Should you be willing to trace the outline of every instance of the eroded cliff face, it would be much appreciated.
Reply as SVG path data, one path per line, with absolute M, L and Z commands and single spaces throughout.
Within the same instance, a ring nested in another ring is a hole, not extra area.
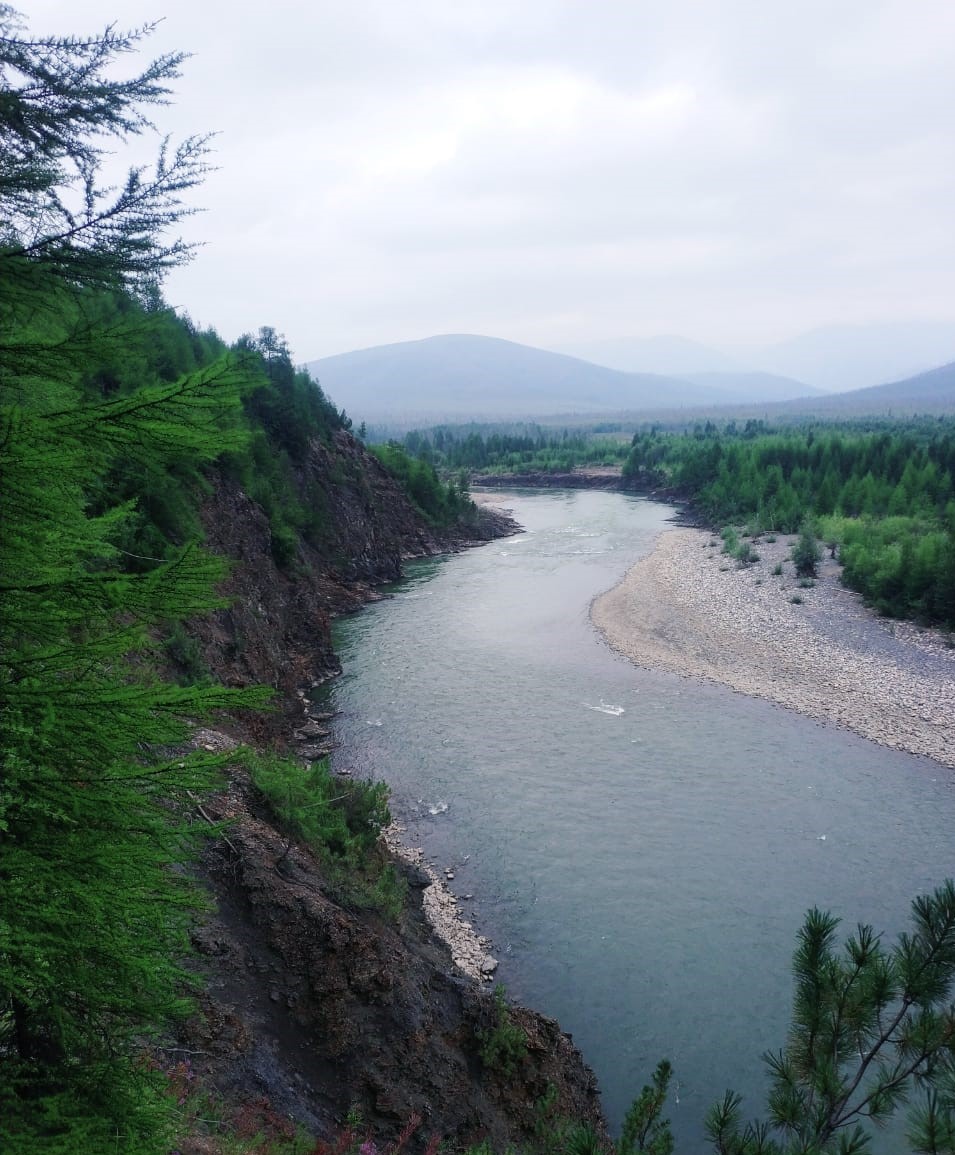
M 268 520 L 263 511 L 227 478 L 217 477 L 201 512 L 209 549 L 233 562 L 231 573 L 220 589 L 231 605 L 208 616 L 194 626 L 208 668 L 227 685 L 270 685 L 277 691 L 278 723 L 272 726 L 273 736 L 280 737 L 302 694 L 341 670 L 331 644 L 330 622 L 335 614 L 352 611 L 378 596 L 377 586 L 399 579 L 403 560 L 444 553 L 512 532 L 517 527 L 499 512 L 480 508 L 473 522 L 449 528 L 430 527 L 396 482 L 358 440 L 340 430 L 328 445 L 316 440 L 301 468 L 300 485 L 320 494 L 323 531 L 319 546 L 301 541 L 297 561 L 283 570 L 274 562 Z M 264 717 L 257 724 L 259 731 L 269 723 Z
M 203 804 L 204 818 L 226 821 L 226 836 L 213 841 L 200 868 L 213 908 L 194 935 L 207 992 L 180 1040 L 197 1078 L 230 1105 L 267 1104 L 267 1111 L 327 1138 L 339 1130 L 349 1110 L 357 1107 L 370 1135 L 394 1140 L 413 1117 L 422 1120 L 412 1147 L 422 1147 L 432 1135 L 462 1146 L 486 1138 L 500 1148 L 532 1139 L 547 1096 L 551 1115 L 590 1121 L 603 1131 L 596 1080 L 558 1024 L 521 1007 L 510 1012 L 527 1038 L 526 1054 L 511 1074 L 483 1064 L 479 1033 L 494 1026 L 496 1011 L 491 991 L 455 969 L 448 948 L 433 935 L 422 910 L 422 892 L 429 879 L 407 864 L 398 864 L 409 880 L 409 899 L 397 923 L 342 905 L 314 856 L 277 829 L 257 791 L 238 767 L 224 792 Z M 322 725 L 307 718 L 310 689 L 340 670 L 331 646 L 330 619 L 377 596 L 376 585 L 399 577 L 402 559 L 442 552 L 515 530 L 502 514 L 483 509 L 477 522 L 440 533 L 427 525 L 384 469 L 350 436 L 341 432 L 330 445 L 314 445 L 303 467 L 303 485 L 309 477 L 321 487 L 327 531 L 321 548 L 302 545 L 298 566 L 281 571 L 272 559 L 268 520 L 233 483 L 219 478 L 203 512 L 209 547 L 234 561 L 223 591 L 233 603 L 199 623 L 198 634 L 208 667 L 227 684 L 265 683 L 276 688 L 279 710 L 239 720 L 233 730 L 241 738 L 290 744 L 322 735 Z M 233 739 L 208 730 L 200 740 L 218 749 Z
M 550 1095 L 549 1112 L 602 1125 L 595 1079 L 557 1023 L 520 1007 L 511 1012 L 527 1039 L 526 1054 L 510 1074 L 482 1063 L 480 1033 L 496 1023 L 494 998 L 488 989 L 455 971 L 446 950 L 432 935 L 421 910 L 421 890 L 427 880 L 410 869 L 408 903 L 397 925 L 343 907 L 328 891 L 320 866 L 306 849 L 292 847 L 258 810 L 254 795 L 240 774 L 227 792 L 207 805 L 211 817 L 228 820 L 228 841 L 218 841 L 205 859 L 205 872 L 216 896 L 216 910 L 195 934 L 209 988 L 181 1041 L 196 1055 L 192 1065 L 205 1082 L 234 1100 L 263 1095 L 274 1110 L 322 1136 L 336 1133 L 349 1111 L 358 1111 L 369 1134 L 393 1140 L 414 1116 L 421 1120 L 419 1145 L 434 1135 L 464 1146 L 488 1137 L 501 1151 L 510 1143 L 530 1141 L 541 1120 L 541 1102 Z

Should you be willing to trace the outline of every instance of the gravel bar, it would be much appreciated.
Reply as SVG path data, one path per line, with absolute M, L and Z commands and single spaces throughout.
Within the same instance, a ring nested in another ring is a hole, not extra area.
M 839 583 L 840 566 L 826 554 L 814 584 L 798 581 L 789 557 L 794 537 L 752 541 L 760 560 L 743 568 L 722 552 L 722 542 L 708 531 L 684 528 L 663 531 L 650 555 L 640 560 L 617 587 L 593 600 L 590 618 L 613 648 L 641 667 L 709 680 L 839 726 L 879 743 L 955 767 L 955 652 L 950 634 L 878 617 Z

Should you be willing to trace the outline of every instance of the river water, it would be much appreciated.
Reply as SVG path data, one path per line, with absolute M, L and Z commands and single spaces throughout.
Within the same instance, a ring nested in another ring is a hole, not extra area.
M 525 532 L 461 554 L 414 564 L 389 598 L 337 623 L 336 638 L 345 673 L 328 690 L 340 746 L 334 767 L 390 783 L 393 811 L 438 868 L 454 868 L 453 888 L 467 917 L 492 940 L 508 995 L 559 1019 L 598 1075 L 607 1116 L 614 1129 L 660 1057 L 670 1058 L 675 1071 L 669 1110 L 681 1153 L 703 1151 L 702 1115 L 728 1086 L 743 1093 L 748 1116 L 759 1113 L 764 1085 L 760 1053 L 783 1045 L 791 992 L 789 962 L 803 913 L 814 904 L 893 935 L 906 925 L 911 898 L 954 874 L 955 775 L 930 760 L 902 755 L 774 706 L 706 684 L 637 669 L 606 647 L 589 622 L 589 603 L 648 551 L 673 510 L 632 495 L 586 491 L 514 491 L 503 498 Z

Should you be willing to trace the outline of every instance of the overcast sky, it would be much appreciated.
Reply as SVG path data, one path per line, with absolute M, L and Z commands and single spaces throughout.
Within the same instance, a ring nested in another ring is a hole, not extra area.
M 216 171 L 193 196 L 206 211 L 186 223 L 185 235 L 207 242 L 191 266 L 169 277 L 167 297 L 227 339 L 269 323 L 287 335 L 297 362 L 359 347 L 450 332 L 474 332 L 557 349 L 597 339 L 674 333 L 721 346 L 774 341 L 826 323 L 955 318 L 955 3 L 951 0 L 590 0 L 325 0 L 222 3 L 216 0 L 16 0 L 34 32 L 92 33 L 113 20 L 125 28 L 165 16 L 145 51 L 190 50 L 174 107 L 158 111 L 158 124 L 175 135 L 216 130 Z

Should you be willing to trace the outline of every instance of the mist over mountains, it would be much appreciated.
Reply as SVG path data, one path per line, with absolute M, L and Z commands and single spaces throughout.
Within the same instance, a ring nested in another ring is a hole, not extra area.
M 354 351 L 310 362 L 307 369 L 320 381 L 326 392 L 356 420 L 415 419 L 436 421 L 480 419 L 488 416 L 518 418 L 560 414 L 615 412 L 785 399 L 817 392 L 805 383 L 767 374 L 727 370 L 683 376 L 646 372 L 626 372 L 573 357 L 495 338 L 473 335 L 446 335 Z
M 764 406 L 792 412 L 874 412 L 894 406 L 911 413 L 920 398 L 929 411 L 955 408 L 949 371 L 939 363 L 955 361 L 955 325 L 924 323 L 911 325 L 828 327 L 751 354 L 765 366 L 757 368 L 729 354 L 677 336 L 587 343 L 595 361 L 491 337 L 465 334 L 444 335 L 348 352 L 310 362 L 307 366 L 329 395 L 357 421 L 431 422 L 552 417 L 560 415 L 689 410 L 728 406 Z
M 830 325 L 805 332 L 783 342 L 732 349 L 717 349 L 673 334 L 636 340 L 627 338 L 585 342 L 563 347 L 561 351 L 624 371 L 642 371 L 697 379 L 698 374 L 764 372 L 799 381 L 822 390 L 837 392 L 859 389 L 907 378 L 955 360 L 955 322 L 919 321 L 858 325 Z

